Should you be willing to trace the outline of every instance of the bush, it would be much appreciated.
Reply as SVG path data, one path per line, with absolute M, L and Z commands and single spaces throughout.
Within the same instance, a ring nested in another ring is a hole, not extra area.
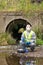
M 36 40 L 36 44 L 39 45 L 43 45 L 43 40 L 38 38 Z
M 5 41 L 7 36 L 5 33 L 0 33 L 0 43 Z
M 38 38 L 43 40 L 43 31 L 42 27 L 38 27 L 40 28 L 36 27 L 34 30 L 36 34 L 36 35 Z
M 16 44 L 16 40 L 12 38 L 8 38 L 7 41 L 7 42 L 9 45 L 13 45 Z
M 8 33 L 0 33 L 0 45 L 10 45 L 8 44 L 12 45 L 10 44 L 16 44 L 16 40 L 12 38 L 10 34 Z
M 35 32 L 37 37 L 36 42 L 37 45 L 43 45 L 43 30 L 41 26 L 39 27 L 35 27 L 34 30 Z
M 0 45 L 8 45 L 7 40 L 6 42 L 7 36 L 7 34 L 5 33 L 0 33 Z

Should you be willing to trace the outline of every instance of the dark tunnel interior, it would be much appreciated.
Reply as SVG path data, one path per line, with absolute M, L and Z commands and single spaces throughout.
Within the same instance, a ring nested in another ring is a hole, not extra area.
M 22 32 L 18 32 L 19 30 L 19 29 L 23 28 L 25 30 L 26 25 L 28 22 L 26 20 L 22 19 L 16 19 L 12 21 L 8 24 L 8 25 L 6 29 L 6 32 L 9 32 L 13 38 L 17 40 L 17 41 L 20 40 Z

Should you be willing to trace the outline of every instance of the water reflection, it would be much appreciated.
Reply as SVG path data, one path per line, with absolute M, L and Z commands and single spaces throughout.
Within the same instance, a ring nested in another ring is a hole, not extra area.
M 12 56 L 6 57 L 7 64 L 10 65 L 20 65 L 18 61 L 19 61 L 20 58 L 15 55 L 16 56 L 10 55 Z
M 36 65 L 36 61 L 32 58 L 33 59 L 28 59 L 28 57 L 21 57 L 20 59 L 20 63 L 19 61 L 20 65 Z
M 30 58 L 26 57 L 19 57 L 16 55 L 11 55 L 7 57 L 6 58 L 7 64 L 10 65 L 43 65 L 43 58 L 39 58 L 29 57 Z
M 36 61 L 32 58 L 33 59 L 29 58 L 29 59 L 26 57 L 20 57 L 22 58 L 15 56 L 17 55 L 12 55 L 8 57 L 6 57 L 7 64 L 10 65 L 36 65 L 35 62 Z

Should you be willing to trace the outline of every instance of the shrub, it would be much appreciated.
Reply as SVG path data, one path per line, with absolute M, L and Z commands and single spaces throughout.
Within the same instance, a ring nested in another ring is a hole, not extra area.
M 12 38 L 10 34 L 8 33 L 0 33 L 0 45 L 7 45 L 12 44 L 16 44 L 16 40 Z
M 16 40 L 12 38 L 8 38 L 7 41 L 7 42 L 9 45 L 13 45 L 16 44 Z
M 36 44 L 39 45 L 43 45 L 43 40 L 38 38 L 36 40 Z
M 43 31 L 42 27 L 38 27 L 40 28 L 36 27 L 34 30 L 36 34 L 36 35 L 38 38 L 43 40 Z
M 0 45 L 8 45 L 6 40 L 7 38 L 7 34 L 5 33 L 0 33 Z

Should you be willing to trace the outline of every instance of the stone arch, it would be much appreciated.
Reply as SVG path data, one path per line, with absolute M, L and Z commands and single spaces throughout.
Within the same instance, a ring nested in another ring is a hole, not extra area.
M 32 24 L 25 19 L 23 18 L 15 18 L 17 19 L 13 19 L 12 22 L 11 20 L 7 26 L 5 31 L 10 33 L 12 37 L 18 40 L 20 40 L 20 39 L 22 32 L 18 32 L 18 31 L 21 27 L 23 31 L 24 28 L 24 31 L 27 23 Z
M 25 20 L 31 24 L 33 23 L 29 21 L 31 20 L 24 16 L 7 16 L 5 22 L 6 22 L 4 28 L 4 33 L 6 29 L 6 28 L 9 24 L 10 22 L 16 19 L 21 19 Z

